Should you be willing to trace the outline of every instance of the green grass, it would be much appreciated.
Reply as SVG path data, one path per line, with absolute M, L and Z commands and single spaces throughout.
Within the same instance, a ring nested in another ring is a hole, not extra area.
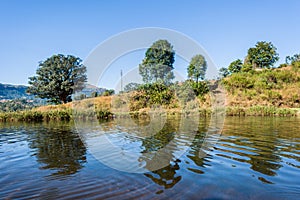
M 137 118 L 148 114 L 144 111 L 140 112 L 138 111 L 134 111 L 119 113 L 113 113 L 108 110 L 94 110 L 76 111 L 76 112 L 71 109 L 63 109 L 65 110 L 60 110 L 38 111 L 32 110 L 12 112 L 0 112 L 0 122 L 30 122 L 53 121 L 67 121 L 74 120 L 74 118 L 78 118 L 82 120 L 93 119 L 97 118 L 98 120 L 105 119 L 111 119 L 115 117 L 120 117 L 118 118 L 127 117 Z M 295 116 L 299 115 L 300 109 L 284 108 L 278 108 L 274 106 L 255 106 L 251 107 L 226 107 L 226 116 Z M 202 117 L 206 117 L 212 115 L 212 110 L 209 108 L 200 108 L 197 113 L 185 110 L 164 110 L 168 116 L 178 116 L 176 115 L 192 116 L 198 114 Z
M 296 116 L 298 115 L 298 111 L 296 109 L 288 108 L 278 108 L 274 106 L 254 106 L 250 107 L 228 107 L 226 110 L 226 115 L 229 116 Z
M 1 112 L 0 115 L 0 122 L 30 122 L 51 121 L 69 121 L 74 119 L 74 117 L 77 117 L 84 120 L 89 119 L 96 117 L 98 119 L 105 119 L 112 118 L 113 114 L 108 110 L 89 110 L 77 112 L 71 109 L 64 109 L 60 110 L 50 110 L 44 111 L 28 110 L 24 111 L 8 112 Z

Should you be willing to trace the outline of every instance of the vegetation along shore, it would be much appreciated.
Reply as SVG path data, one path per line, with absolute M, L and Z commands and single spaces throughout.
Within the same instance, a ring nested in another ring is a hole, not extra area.
M 286 62 L 276 67 L 273 65 L 278 61 L 279 56 L 274 45 L 270 42 L 260 41 L 253 47 L 248 49 L 247 54 L 243 60 L 239 59 L 235 60 L 226 68 L 220 68 L 218 80 L 209 80 L 205 78 L 207 66 L 205 57 L 199 54 L 192 57 L 187 68 L 187 80 L 180 82 L 174 82 L 173 65 L 175 61 L 175 52 L 171 44 L 166 40 L 157 40 L 147 50 L 144 58 L 139 66 L 139 72 L 144 82 L 143 84 L 135 83 L 129 83 L 116 95 L 113 90 L 103 90 L 87 94 L 82 93 L 86 85 L 86 69 L 79 58 L 73 56 L 55 55 L 40 63 L 37 71 L 37 75 L 29 78 L 29 86 L 26 91 L 31 95 L 43 100 L 44 105 L 46 101 L 50 104 L 37 107 L 33 105 L 29 106 L 14 106 L 14 110 L 9 109 L 10 102 L 5 104 L 5 108 L 0 113 L 0 122 L 23 121 L 45 121 L 58 120 L 67 121 L 78 117 L 82 119 L 105 119 L 128 116 L 133 117 L 146 116 L 153 112 L 169 115 L 187 115 L 198 114 L 207 117 L 216 109 L 224 109 L 227 116 L 300 116 L 300 54 L 286 57 Z M 69 66 L 64 68 L 59 66 Z M 26 100 L 21 101 L 26 104 Z

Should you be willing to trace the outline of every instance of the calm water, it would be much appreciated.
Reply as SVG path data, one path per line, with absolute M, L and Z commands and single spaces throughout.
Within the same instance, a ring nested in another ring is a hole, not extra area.
M 111 142 L 123 149 L 139 153 L 163 149 L 171 140 L 173 145 L 168 158 L 169 164 L 163 168 L 152 172 L 138 173 L 123 172 L 112 168 L 104 164 L 97 159 L 92 149 L 98 141 L 100 137 L 86 137 L 78 134 L 73 123 L 10 124 L 0 124 L 0 199 L 72 199 L 76 198 L 95 199 L 234 199 L 300 199 L 300 118 L 240 118 L 232 117 L 226 118 L 222 134 L 218 138 L 217 143 L 213 145 L 207 154 L 203 154 L 203 145 L 209 124 L 209 120 L 201 119 L 194 135 L 187 133 L 180 133 L 179 120 L 174 119 L 168 120 L 161 127 L 157 124 L 158 129 L 150 136 L 137 129 L 132 129 L 131 125 L 124 118 L 121 125 L 116 121 L 103 122 L 99 124 L 106 137 L 110 138 Z M 116 163 L 116 155 L 106 150 L 105 160 L 109 162 Z M 146 119 L 135 122 L 142 126 L 148 123 Z M 175 155 L 180 150 L 187 151 L 178 158 Z M 127 170 L 131 167 L 123 163 Z

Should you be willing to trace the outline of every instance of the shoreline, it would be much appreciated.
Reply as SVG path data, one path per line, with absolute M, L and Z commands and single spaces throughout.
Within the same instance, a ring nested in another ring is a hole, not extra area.
M 95 119 L 99 120 L 106 119 L 110 119 L 127 117 L 136 118 L 147 116 L 151 113 L 170 116 L 178 115 L 193 116 L 197 111 L 200 116 L 205 117 L 210 116 L 213 112 L 211 108 L 200 108 L 195 111 L 180 109 L 169 109 L 150 111 L 149 112 L 150 108 L 146 109 L 142 109 L 137 111 L 121 112 L 113 112 L 109 109 L 89 109 L 80 111 L 76 111 L 71 108 L 58 108 L 51 110 L 40 110 L 36 109 L 20 111 L 10 112 L 0 112 L 0 122 L 31 122 L 54 121 L 70 121 L 75 119 L 84 120 Z M 300 108 L 280 108 L 272 106 L 263 106 L 241 107 L 235 106 L 237 107 L 230 107 L 226 107 L 225 115 L 228 116 L 251 117 L 249 116 L 266 117 L 300 117 Z M 217 112 L 223 112 L 222 109 L 217 110 Z

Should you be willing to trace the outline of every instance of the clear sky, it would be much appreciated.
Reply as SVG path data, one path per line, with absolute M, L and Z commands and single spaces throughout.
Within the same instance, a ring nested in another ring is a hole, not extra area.
M 33 76 L 38 66 L 38 62 L 58 53 L 76 55 L 84 60 L 95 47 L 109 37 L 129 29 L 147 27 L 159 27 L 171 29 L 181 32 L 191 37 L 204 47 L 217 67 L 227 67 L 230 62 L 238 58 L 244 59 L 248 48 L 253 47 L 257 41 L 270 41 L 277 47 L 281 60 L 276 64 L 283 63 L 286 56 L 300 53 L 300 0 L 205 0 L 183 1 L 154 0 L 150 1 L 134 0 L 56 0 L 43 1 L 37 0 L 0 0 L 0 52 L 1 64 L 0 83 L 27 84 L 29 76 Z

